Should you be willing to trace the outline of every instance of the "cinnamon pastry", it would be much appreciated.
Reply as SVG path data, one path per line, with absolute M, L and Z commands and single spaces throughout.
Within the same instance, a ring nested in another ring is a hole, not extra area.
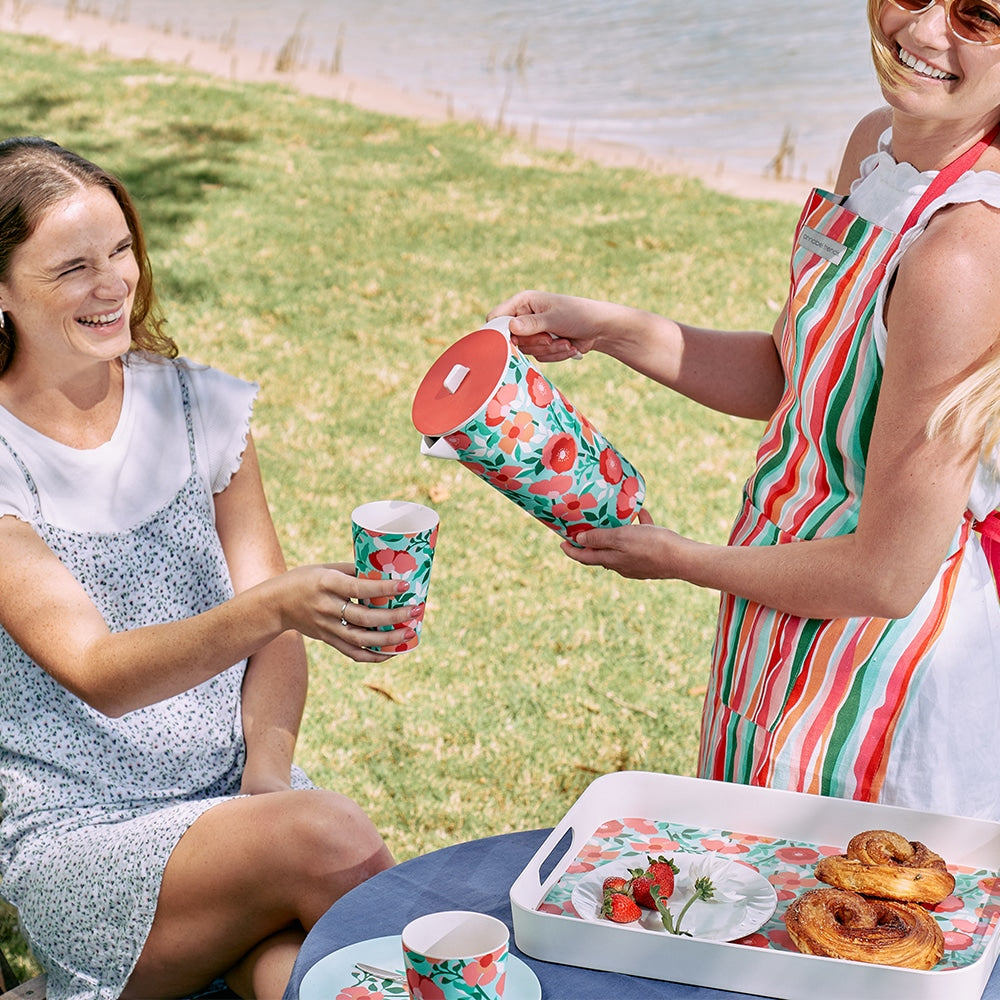
M 815 874 L 818 879 L 835 887 L 885 899 L 934 905 L 940 902 L 954 890 L 955 877 L 947 871 L 944 860 L 920 842 L 909 842 L 899 834 L 881 829 L 856 834 L 849 843 L 846 854 L 823 858 L 816 866 Z
M 785 917 L 786 928 L 799 951 L 810 954 L 884 965 L 929 970 L 943 957 L 944 936 L 934 917 L 922 906 L 879 899 L 868 899 L 854 892 L 832 888 L 810 890 L 788 906 Z

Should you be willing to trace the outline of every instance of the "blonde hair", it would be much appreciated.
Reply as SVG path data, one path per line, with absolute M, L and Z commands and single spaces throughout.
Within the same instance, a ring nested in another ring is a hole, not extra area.
M 902 73 L 897 56 L 896 48 L 881 29 L 878 17 L 887 0 L 867 0 L 867 11 L 870 33 L 872 58 L 878 81 L 883 90 L 891 90 L 902 81 Z
M 928 423 L 927 433 L 930 438 L 947 432 L 953 434 L 959 443 L 979 450 L 981 460 L 996 465 L 1000 465 L 993 456 L 1000 445 L 1000 352 L 952 389 L 936 408 Z M 879 16 L 887 0 L 867 0 L 867 13 L 870 31 L 873 64 L 882 89 L 891 91 L 902 79 L 896 48 L 880 27 Z
M 930 438 L 946 432 L 953 433 L 958 442 L 978 449 L 981 461 L 987 462 L 997 471 L 996 451 L 1000 443 L 1000 353 L 996 353 L 993 357 L 952 389 L 936 408 L 928 423 L 927 432 Z

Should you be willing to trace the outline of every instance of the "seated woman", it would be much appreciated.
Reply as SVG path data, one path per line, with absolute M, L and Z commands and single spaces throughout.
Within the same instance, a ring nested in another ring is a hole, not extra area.
M 286 568 L 267 505 L 249 425 L 256 386 L 182 359 L 161 327 L 138 214 L 120 181 L 90 162 L 44 139 L 20 138 L 0 142 L 0 797 L 0 885 L 45 969 L 50 998 L 182 997 L 222 977 L 242 996 L 280 997 L 304 934 L 337 897 L 393 862 L 389 852 L 361 807 L 339 794 L 314 787 L 291 760 L 307 688 L 303 634 L 324 641 L 358 662 L 384 659 L 367 648 L 374 626 L 398 626 L 380 640 L 405 642 L 412 609 L 374 610 L 355 602 L 400 592 L 395 581 L 359 580 L 349 563 Z

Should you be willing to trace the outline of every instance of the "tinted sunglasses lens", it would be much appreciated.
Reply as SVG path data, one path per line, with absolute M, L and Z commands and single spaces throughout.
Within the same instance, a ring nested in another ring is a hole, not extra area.
M 894 6 L 910 12 L 917 12 L 925 10 L 933 5 L 934 0 L 891 0 Z
M 949 11 L 949 23 L 955 34 L 968 41 L 980 44 L 992 45 L 1000 42 L 1000 5 L 982 0 L 952 0 Z

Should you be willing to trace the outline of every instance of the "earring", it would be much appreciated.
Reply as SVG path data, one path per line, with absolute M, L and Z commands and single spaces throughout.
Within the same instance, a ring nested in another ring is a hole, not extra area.
M 2 309 L 0 309 L 0 333 L 5 332 L 5 320 L 4 313 Z

